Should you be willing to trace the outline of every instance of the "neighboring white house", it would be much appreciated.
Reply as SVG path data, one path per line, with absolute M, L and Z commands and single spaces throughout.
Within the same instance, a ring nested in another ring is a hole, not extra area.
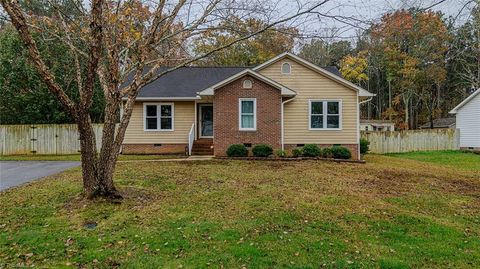
M 480 89 L 478 89 L 448 113 L 456 114 L 456 127 L 460 132 L 460 148 L 465 149 L 480 150 Z
M 394 131 L 395 127 L 395 126 L 394 122 L 386 120 L 360 120 L 360 130 L 363 131 Z

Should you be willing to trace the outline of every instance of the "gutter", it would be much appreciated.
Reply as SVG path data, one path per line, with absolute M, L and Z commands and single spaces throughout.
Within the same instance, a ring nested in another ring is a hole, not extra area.
M 294 100 L 296 97 L 297 96 L 293 96 L 292 98 L 282 102 L 281 109 L 281 149 L 284 150 L 284 105 L 289 102 Z
M 373 98 L 375 96 L 372 96 L 367 99 L 363 101 L 359 102 L 359 106 L 360 105 L 364 103 L 370 102 Z

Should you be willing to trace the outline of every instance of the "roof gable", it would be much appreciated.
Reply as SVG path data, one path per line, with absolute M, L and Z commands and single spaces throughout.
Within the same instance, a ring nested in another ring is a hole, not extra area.
M 293 54 L 287 52 L 277 56 L 262 64 L 252 69 L 255 71 L 258 71 L 279 61 L 283 59 L 287 58 L 296 62 L 318 73 L 319 73 L 332 80 L 343 85 L 348 88 L 357 92 L 358 92 L 359 96 L 368 97 L 376 96 L 375 95 L 356 85 L 346 80 L 340 76 L 336 75 L 330 71 L 328 71 Z
M 479 95 L 480 93 L 480 89 L 477 89 L 477 90 L 465 99 L 462 102 L 449 112 L 451 114 L 456 114 L 458 111 L 460 109 L 469 102 L 475 98 L 475 96 Z
M 296 92 L 282 85 L 277 82 L 266 77 L 250 69 L 246 69 L 242 71 L 219 82 L 197 93 L 200 95 L 213 95 L 215 90 L 232 82 L 246 75 L 249 75 L 260 80 L 269 85 L 281 91 L 281 94 L 285 96 L 295 96 Z

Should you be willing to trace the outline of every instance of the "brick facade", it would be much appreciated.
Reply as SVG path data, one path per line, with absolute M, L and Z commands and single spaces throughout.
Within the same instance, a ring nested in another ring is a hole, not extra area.
M 186 151 L 187 144 L 122 144 L 122 154 L 173 154 L 184 155 Z
M 228 146 L 232 144 L 240 144 L 249 143 L 253 145 L 263 143 L 271 145 L 275 149 L 281 148 L 281 91 L 257 79 L 250 76 L 244 76 L 215 91 L 213 104 L 214 114 L 214 154 L 217 156 L 225 156 Z M 239 98 L 256 98 L 257 114 L 255 131 L 239 131 Z M 243 82 L 246 78 L 253 82 L 252 88 L 248 89 L 243 89 Z
M 359 152 L 359 145 L 357 144 L 341 144 L 339 145 L 348 148 L 351 152 L 353 161 L 354 160 L 358 160 Z M 291 152 L 293 149 L 299 147 L 295 144 L 285 144 L 284 147 L 290 156 L 291 154 Z M 318 144 L 318 145 L 320 148 L 331 147 L 334 145 L 332 144 Z

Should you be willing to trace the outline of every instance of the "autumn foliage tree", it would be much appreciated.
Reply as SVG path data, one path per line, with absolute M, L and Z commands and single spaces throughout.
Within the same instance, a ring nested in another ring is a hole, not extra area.
M 292 52 L 295 43 L 295 39 L 298 35 L 298 30 L 294 27 L 277 26 L 271 28 L 240 43 L 235 44 L 223 50 L 212 54 L 199 61 L 199 64 L 205 65 L 242 66 L 252 66 L 262 63 L 271 58 L 284 52 Z M 193 50 L 196 54 L 203 54 L 215 48 L 229 43 L 248 33 L 260 30 L 266 26 L 266 23 L 257 18 L 250 18 L 242 19 L 236 16 L 232 17 L 222 22 L 216 27 L 224 31 L 217 31 L 213 29 L 210 31 L 206 31 L 196 38 L 192 44 Z
M 348 55 L 343 58 L 340 63 L 340 71 L 343 77 L 348 80 L 354 83 L 359 84 L 364 81 L 368 80 L 369 78 L 366 72 L 368 66 L 367 51 L 360 51 L 357 56 Z
M 445 65 L 444 56 L 448 48 L 449 33 L 439 14 L 430 11 L 410 10 L 400 10 L 393 13 L 384 15 L 380 23 L 373 26 L 371 32 L 372 42 L 379 45 L 373 48 L 381 51 L 382 59 L 382 64 L 385 68 L 387 80 L 392 86 L 390 99 L 395 107 L 404 109 L 396 115 L 403 115 L 403 120 L 400 120 L 400 126 L 407 129 L 412 127 L 411 115 L 415 107 L 423 103 L 431 107 L 430 114 L 434 113 L 435 100 L 438 96 L 437 90 L 445 81 Z

